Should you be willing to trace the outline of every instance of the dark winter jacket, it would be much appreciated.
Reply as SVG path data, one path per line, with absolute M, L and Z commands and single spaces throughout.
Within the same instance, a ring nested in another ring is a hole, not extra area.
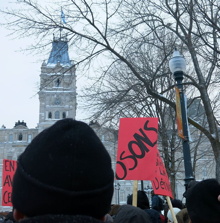
M 163 200 L 157 195 L 155 193 L 152 197 L 152 209 L 159 211 L 159 212 L 164 209 Z
M 144 209 L 144 210 L 150 217 L 153 223 L 162 223 L 160 216 L 160 213 L 157 211 L 153 209 Z
M 44 215 L 40 216 L 37 216 L 29 218 L 24 219 L 18 222 L 21 223 L 103 223 L 103 222 L 88 216 L 76 215 L 72 216 L 70 215 Z
M 152 222 L 149 216 L 146 212 L 141 209 L 137 207 L 135 207 L 131 205 L 122 205 L 118 210 L 118 212 L 115 217 L 114 219 L 114 223 L 152 223 Z

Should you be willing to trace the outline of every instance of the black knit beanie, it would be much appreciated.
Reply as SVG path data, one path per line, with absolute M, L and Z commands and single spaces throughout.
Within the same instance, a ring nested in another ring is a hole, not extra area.
M 149 201 L 148 197 L 144 191 L 138 190 L 137 193 L 137 207 L 141 208 L 142 209 L 149 209 L 150 207 Z M 133 199 L 133 194 L 132 194 L 128 196 L 127 199 L 127 204 L 132 205 Z
M 54 125 L 38 134 L 28 146 L 24 152 L 19 156 L 17 168 L 13 181 L 12 202 L 14 207 L 22 213 L 29 217 L 46 214 L 53 214 L 86 215 L 98 218 L 102 217 L 109 211 L 113 192 L 113 171 L 111 165 L 111 159 L 107 151 L 93 130 L 85 123 L 71 119 L 64 119 L 56 122 Z
M 192 220 L 192 223 L 219 223 L 220 221 L 220 202 L 218 201 L 218 197 L 220 194 L 220 185 L 216 179 L 208 179 L 202 181 L 198 183 L 194 186 L 187 192 L 186 199 L 186 205 L 190 219 Z

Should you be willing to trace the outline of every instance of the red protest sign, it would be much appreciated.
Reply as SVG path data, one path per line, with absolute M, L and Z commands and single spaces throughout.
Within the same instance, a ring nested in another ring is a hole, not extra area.
M 116 178 L 119 180 L 151 180 L 156 194 L 166 195 L 172 197 L 172 193 L 170 189 L 169 181 L 164 165 L 161 165 L 162 160 L 161 159 L 157 148 L 158 130 L 158 118 L 121 118 L 120 121 L 119 131 L 118 146 L 117 158 L 116 167 Z
M 121 118 L 120 121 L 118 143 L 118 147 L 116 169 L 116 175 L 117 179 L 122 180 L 147 180 L 148 176 L 152 174 L 154 169 L 151 164 L 156 158 L 156 149 L 157 141 L 158 133 L 157 135 L 158 122 L 158 118 Z
M 3 169 L 2 186 L 2 206 L 12 206 L 11 200 L 12 188 L 12 181 L 15 171 L 17 167 L 17 162 L 14 160 L 3 159 Z
M 157 151 L 156 162 L 155 170 L 154 173 L 153 177 L 151 176 L 152 177 L 148 180 L 151 180 L 153 189 L 154 189 L 154 193 L 157 194 L 171 197 L 172 198 L 173 198 L 172 191 L 170 184 L 168 175 L 163 162 L 160 156 L 159 151 Z

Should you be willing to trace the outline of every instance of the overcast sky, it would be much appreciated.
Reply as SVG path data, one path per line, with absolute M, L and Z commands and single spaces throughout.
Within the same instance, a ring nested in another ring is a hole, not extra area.
M 39 118 L 39 102 L 37 93 L 40 80 L 40 71 L 41 65 L 44 59 L 48 60 L 49 54 L 46 59 L 44 54 L 43 56 L 37 55 L 29 54 L 20 50 L 21 48 L 25 48 L 28 44 L 29 40 L 17 39 L 12 39 L 12 37 L 8 36 L 8 32 L 6 28 L 0 27 L 0 71 L 1 71 L 0 80 L 1 85 L 0 90 L 0 104 L 1 108 L 0 115 L 0 127 L 4 125 L 8 128 L 13 128 L 15 123 L 15 122 L 24 120 L 29 128 L 36 128 Z M 0 0 L 0 9 L 10 5 L 8 0 Z
M 0 58 L 0 64 L 1 70 L 0 81 L 1 85 L 0 90 L 0 103 L 1 107 L 0 118 L 0 126 L 4 125 L 8 128 L 12 128 L 18 120 L 23 120 L 27 123 L 28 127 L 36 127 L 38 122 L 39 106 L 37 91 L 37 86 L 39 82 L 40 69 L 41 63 L 37 62 L 36 58 L 32 55 L 26 55 L 18 50 L 22 45 L 25 46 L 26 42 L 19 40 L 11 40 L 10 37 L 7 37 L 7 30 L 0 27 L 0 45 L 1 49 Z

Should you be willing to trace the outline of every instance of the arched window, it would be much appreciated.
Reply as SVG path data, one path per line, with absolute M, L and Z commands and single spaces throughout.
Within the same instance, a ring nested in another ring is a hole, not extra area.
M 61 82 L 59 78 L 55 81 L 55 87 L 59 87 Z
M 22 141 L 23 135 L 22 137 L 22 133 L 19 133 L 18 138 L 19 141 Z
M 62 116 L 63 119 L 66 118 L 66 112 L 64 112 L 63 111 Z
M 13 142 L 13 134 L 10 134 L 9 137 L 9 142 Z
M 61 112 L 57 111 L 55 113 L 55 119 L 60 119 L 60 113 Z
M 30 134 L 28 134 L 28 143 L 30 143 L 32 139 L 32 135 Z
M 52 117 L 52 113 L 50 111 L 48 114 L 48 118 L 51 119 Z

